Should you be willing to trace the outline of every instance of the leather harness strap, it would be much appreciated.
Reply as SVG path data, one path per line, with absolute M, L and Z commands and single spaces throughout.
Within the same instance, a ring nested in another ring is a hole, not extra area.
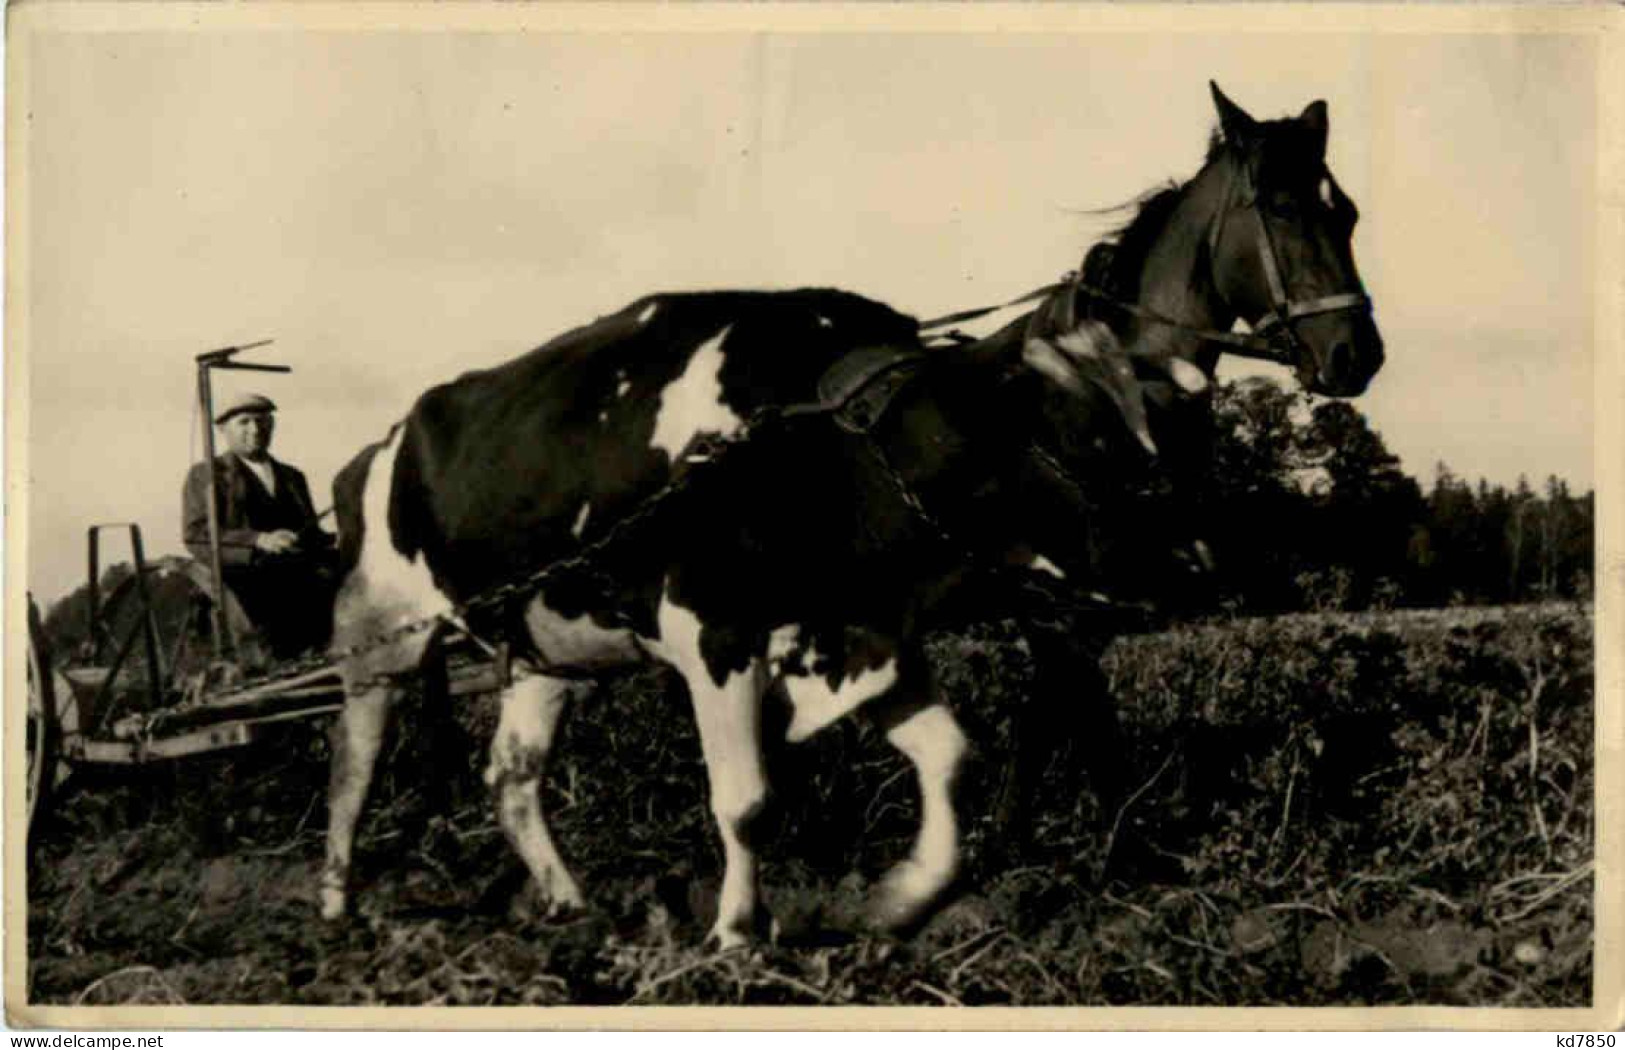
M 1140 305 L 1115 299 L 1100 289 L 1080 283 L 1076 285 L 1078 292 L 1144 321 L 1178 329 L 1197 336 L 1205 341 L 1222 344 L 1231 355 L 1291 365 L 1290 356 L 1282 349 L 1277 347 L 1258 330 L 1251 333 L 1229 332 L 1192 326 L 1174 320 Z
M 1371 310 L 1371 300 L 1362 292 L 1345 292 L 1299 301 L 1290 300 L 1275 247 L 1256 197 L 1248 193 L 1241 202 L 1253 216 L 1261 262 L 1272 306 L 1251 322 L 1251 332 L 1239 333 L 1200 327 L 1177 321 L 1139 304 L 1118 299 L 1106 291 L 1083 283 L 1081 271 L 999 305 L 951 313 L 925 322 L 919 328 L 924 333 L 974 320 L 1007 308 L 1038 300 L 1064 289 L 1117 309 L 1142 321 L 1172 328 L 1220 345 L 1232 355 L 1292 366 L 1302 345 L 1293 326 L 1300 319 L 1338 311 Z M 1237 176 L 1233 173 L 1207 236 L 1210 258 L 1215 257 L 1225 222 L 1237 196 Z
M 1060 281 L 1039 288 L 1002 304 L 961 311 L 941 316 L 921 324 L 919 330 L 924 332 L 972 321 L 1010 307 L 1040 300 L 1072 283 L 1069 275 Z
M 842 429 L 858 434 L 866 433 L 879 421 L 894 398 L 917 372 L 927 355 L 915 350 L 907 350 L 886 346 L 872 346 L 853 350 L 834 362 L 817 382 L 817 401 L 789 407 L 785 415 L 831 414 Z

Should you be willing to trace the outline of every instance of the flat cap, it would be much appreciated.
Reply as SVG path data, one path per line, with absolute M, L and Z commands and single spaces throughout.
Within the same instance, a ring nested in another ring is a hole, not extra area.
M 217 414 L 214 421 L 217 425 L 225 423 L 234 416 L 245 413 L 268 413 L 276 411 L 275 403 L 261 394 L 246 393 L 237 396 L 226 404 L 224 408 Z

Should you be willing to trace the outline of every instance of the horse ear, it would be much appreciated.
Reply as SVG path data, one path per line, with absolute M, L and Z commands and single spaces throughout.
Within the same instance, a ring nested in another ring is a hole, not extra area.
M 1322 100 L 1316 100 L 1307 106 L 1299 116 L 1299 122 L 1312 133 L 1318 146 L 1318 152 L 1323 155 L 1327 140 L 1329 123 L 1327 104 Z
M 1215 82 L 1210 81 L 1210 88 L 1213 100 L 1218 113 L 1225 140 L 1230 144 L 1244 147 L 1256 140 L 1257 122 L 1224 94 Z

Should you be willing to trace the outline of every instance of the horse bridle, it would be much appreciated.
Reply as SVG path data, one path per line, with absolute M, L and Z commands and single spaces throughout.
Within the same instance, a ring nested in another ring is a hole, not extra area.
M 1186 324 L 1084 282 L 1082 269 L 1063 276 L 1061 281 L 1040 288 L 1001 305 L 956 312 L 921 324 L 921 333 L 966 322 L 1015 306 L 1042 299 L 1066 288 L 1074 298 L 1083 297 L 1115 308 L 1145 322 L 1172 328 L 1222 346 L 1233 355 L 1295 367 L 1305 348 L 1294 326 L 1296 321 L 1323 314 L 1348 311 L 1370 311 L 1371 299 L 1362 292 L 1339 293 L 1295 302 L 1288 297 L 1277 250 L 1254 192 L 1243 202 L 1255 222 L 1260 257 L 1272 305 L 1249 323 L 1250 332 L 1239 333 Z M 1206 237 L 1211 268 L 1228 216 L 1235 206 L 1239 174 L 1233 171 Z M 1210 281 L 1218 288 L 1217 276 L 1210 273 Z
M 1362 292 L 1338 293 L 1295 302 L 1288 296 L 1277 249 L 1257 197 L 1256 187 L 1251 189 L 1242 202 L 1252 216 L 1256 231 L 1260 258 L 1269 292 L 1271 306 L 1255 319 L 1248 320 L 1251 333 L 1274 351 L 1278 340 L 1284 341 L 1285 356 L 1274 359 L 1290 365 L 1305 348 L 1293 325 L 1301 319 L 1322 314 L 1353 311 L 1371 311 L 1371 299 Z M 1210 267 L 1216 259 L 1226 220 L 1233 206 L 1241 176 L 1238 171 L 1233 170 L 1207 238 Z M 1218 288 L 1217 274 L 1209 274 L 1216 292 Z M 1239 166 L 1243 162 L 1233 158 L 1233 163 Z

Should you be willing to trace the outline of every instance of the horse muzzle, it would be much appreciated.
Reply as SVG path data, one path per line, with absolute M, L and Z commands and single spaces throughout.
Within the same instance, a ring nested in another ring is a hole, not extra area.
M 1352 330 L 1333 340 L 1324 351 L 1302 348 L 1299 353 L 1298 370 L 1305 387 L 1314 393 L 1334 397 L 1356 397 L 1364 392 L 1385 362 L 1384 342 L 1370 318 L 1361 318 L 1352 326 Z

